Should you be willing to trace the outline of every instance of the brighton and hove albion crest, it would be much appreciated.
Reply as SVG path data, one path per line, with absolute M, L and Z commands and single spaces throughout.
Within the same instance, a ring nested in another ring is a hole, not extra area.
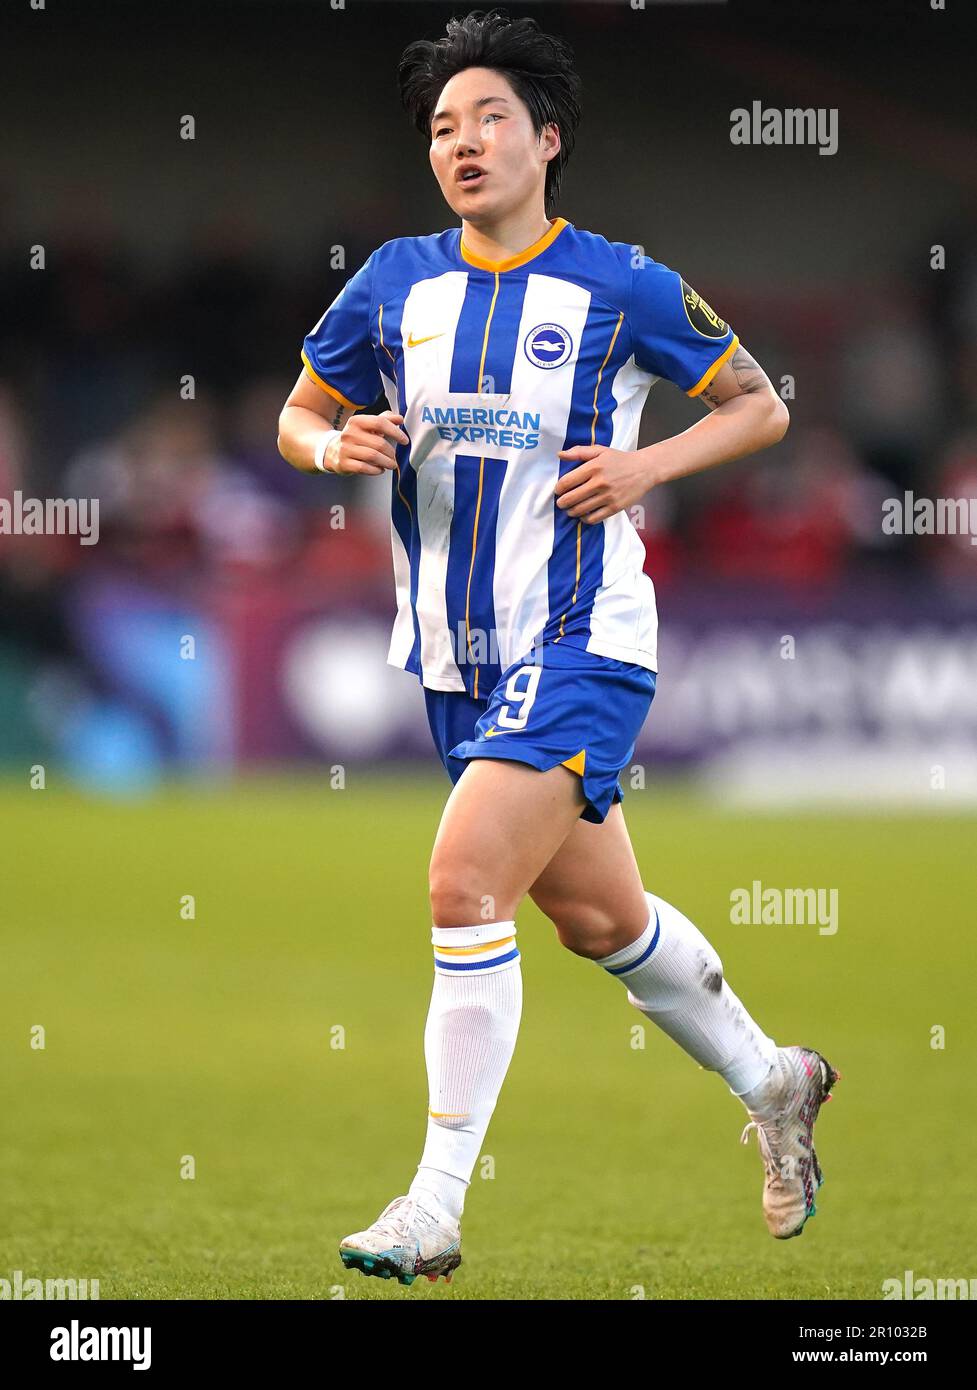
M 571 355 L 572 345 L 569 333 L 559 325 L 552 323 L 545 323 L 539 325 L 529 332 L 524 343 L 524 350 L 530 362 L 543 369 L 551 369 L 563 365 Z

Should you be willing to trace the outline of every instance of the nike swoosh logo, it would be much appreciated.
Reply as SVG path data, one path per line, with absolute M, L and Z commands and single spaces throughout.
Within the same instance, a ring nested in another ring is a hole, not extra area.
M 443 335 L 444 332 L 420 338 L 414 338 L 411 332 L 409 334 L 407 344 L 408 348 L 410 348 L 432 340 Z
M 485 731 L 484 737 L 488 738 L 504 732 L 506 731 L 496 729 L 494 725 Z

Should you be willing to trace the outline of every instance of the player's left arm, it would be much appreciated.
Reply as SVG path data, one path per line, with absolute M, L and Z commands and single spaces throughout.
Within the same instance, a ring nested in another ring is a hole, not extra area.
M 759 451 L 783 439 L 789 424 L 789 411 L 762 368 L 742 345 L 738 345 L 733 355 L 698 395 L 709 415 L 678 436 L 659 442 L 640 452 L 652 462 L 651 486 L 685 476 Z
M 580 460 L 581 466 L 563 475 L 556 487 L 557 505 L 571 515 L 593 525 L 632 505 L 657 484 L 690 475 L 753 453 L 774 444 L 784 436 L 789 423 L 789 412 L 765 373 L 744 347 L 740 346 L 698 394 L 710 414 L 680 434 L 630 453 L 601 446 L 579 446 L 559 452 L 561 458 Z

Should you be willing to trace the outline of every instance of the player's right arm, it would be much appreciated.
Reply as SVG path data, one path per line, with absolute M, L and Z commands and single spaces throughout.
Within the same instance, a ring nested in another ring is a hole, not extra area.
M 316 473 L 315 455 L 317 443 L 323 434 L 333 430 L 341 431 L 340 438 L 331 440 L 324 457 L 325 472 L 376 475 L 396 467 L 395 442 L 409 443 L 408 437 L 401 427 L 404 416 L 386 410 L 379 415 L 356 414 L 329 392 L 320 386 L 303 370 L 288 397 L 279 417 L 278 448 L 282 457 L 300 472 Z

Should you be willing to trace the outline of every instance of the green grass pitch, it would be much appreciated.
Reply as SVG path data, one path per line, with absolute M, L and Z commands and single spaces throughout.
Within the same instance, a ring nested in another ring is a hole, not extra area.
M 552 927 L 528 901 L 518 919 L 525 997 L 520 1040 L 466 1201 L 461 1266 L 451 1284 L 400 1286 L 343 1269 L 336 1244 L 409 1186 L 422 1147 L 427 1097 L 421 1037 L 433 978 L 425 872 L 448 782 L 407 773 L 382 779 L 350 773 L 345 790 L 330 790 L 327 776 L 275 776 L 219 785 L 175 783 L 150 800 L 127 804 L 91 800 L 57 785 L 33 792 L 7 779 L 0 788 L 5 854 L 0 1088 L 2 1277 L 99 1278 L 101 1297 L 389 1299 L 880 1298 L 883 1278 L 973 1276 L 974 903 L 977 897 L 974 821 L 961 816 L 820 815 L 781 817 L 720 811 L 682 791 L 629 792 L 625 806 L 646 885 L 681 907 L 717 945 L 731 986 L 774 1038 L 819 1048 L 844 1075 L 817 1126 L 817 1146 L 827 1179 L 802 1237 L 777 1243 L 762 1224 L 760 1154 L 738 1142 L 746 1114 L 718 1076 L 703 1071 L 627 1003 L 623 986 L 560 947 Z M 729 892 L 757 878 L 766 886 L 838 888 L 839 930 L 831 937 L 810 926 L 730 925 Z M 182 1156 L 193 1155 L 195 1179 L 181 1179 Z M 179 912 L 185 894 L 196 899 L 193 921 Z M 645 1049 L 632 1047 L 634 1025 L 644 1024 Z M 34 1026 L 45 1028 L 44 1050 L 30 1046 Z M 945 1028 L 945 1048 L 930 1046 L 933 1027 Z

